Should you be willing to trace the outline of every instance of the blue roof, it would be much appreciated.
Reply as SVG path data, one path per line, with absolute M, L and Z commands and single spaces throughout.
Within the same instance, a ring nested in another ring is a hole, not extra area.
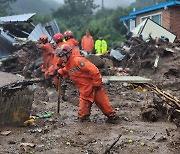
M 120 21 L 124 21 L 130 19 L 134 19 L 132 18 L 136 17 L 136 15 L 144 13 L 149 12 L 160 9 L 162 9 L 162 8 L 176 5 L 180 5 L 180 1 L 170 1 L 168 2 L 167 2 L 156 5 L 146 8 L 140 10 L 134 11 L 129 14 L 129 16 L 124 17 L 120 18 Z
M 130 19 L 135 19 L 136 17 L 137 16 L 133 16 L 129 15 L 130 16 L 127 16 L 120 18 L 120 21 L 124 21 Z

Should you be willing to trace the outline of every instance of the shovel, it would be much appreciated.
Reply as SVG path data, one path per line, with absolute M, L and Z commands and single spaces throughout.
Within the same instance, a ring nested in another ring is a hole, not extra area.
M 57 107 L 57 113 L 61 112 L 60 111 L 60 103 L 61 89 L 61 79 L 59 77 L 58 88 L 58 100 L 57 104 L 58 102 Z

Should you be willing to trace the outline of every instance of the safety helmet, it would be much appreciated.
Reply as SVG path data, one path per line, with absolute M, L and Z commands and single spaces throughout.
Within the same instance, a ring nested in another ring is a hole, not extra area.
M 74 35 L 72 31 L 68 31 L 69 38 L 70 37 L 74 37 Z
M 64 37 L 74 37 L 74 35 L 72 31 L 68 30 L 64 32 Z
M 64 38 L 63 34 L 59 33 L 57 33 L 53 36 L 53 40 L 56 42 L 59 40 L 63 40 Z
M 41 41 L 44 41 L 48 39 L 48 36 L 46 35 L 41 35 L 40 38 Z
M 68 37 L 68 31 L 65 31 L 64 33 L 64 37 Z
M 65 55 L 66 55 L 71 52 L 72 49 L 69 45 L 65 44 L 61 46 L 61 47 L 56 49 L 56 55 L 60 57 L 64 56 Z

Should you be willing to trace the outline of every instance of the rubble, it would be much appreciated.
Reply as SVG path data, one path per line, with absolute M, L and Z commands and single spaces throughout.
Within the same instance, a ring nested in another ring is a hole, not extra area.
M 13 88 L 6 88 L 7 85 L 12 84 L 17 81 L 22 81 L 22 78 L 15 75 L 2 72 L 0 72 L 0 76 L 3 77 L 4 75 L 4 78 L 1 78 L 0 91 L 0 125 L 22 125 L 24 121 L 28 119 L 30 115 L 31 111 L 32 104 L 33 100 L 33 89 L 32 89 L 29 87 L 28 89 L 26 85 L 25 87 L 13 86 Z

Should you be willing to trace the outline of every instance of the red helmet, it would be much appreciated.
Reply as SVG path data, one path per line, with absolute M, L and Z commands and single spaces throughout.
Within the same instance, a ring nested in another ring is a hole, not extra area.
M 72 31 L 68 31 L 69 38 L 70 37 L 74 37 L 74 35 Z
M 48 36 L 46 35 L 41 35 L 40 38 L 41 41 L 44 41 L 48 39 Z
M 64 37 L 74 37 L 74 35 L 72 31 L 68 30 L 64 32 Z
M 53 40 L 56 42 L 59 40 L 63 40 L 64 38 L 63 34 L 59 33 L 57 33 L 53 36 Z
M 65 44 L 63 45 L 59 48 L 56 49 L 56 55 L 60 57 L 61 57 L 71 52 L 72 49 L 69 45 Z
M 64 33 L 64 37 L 68 37 L 68 31 L 65 31 Z

